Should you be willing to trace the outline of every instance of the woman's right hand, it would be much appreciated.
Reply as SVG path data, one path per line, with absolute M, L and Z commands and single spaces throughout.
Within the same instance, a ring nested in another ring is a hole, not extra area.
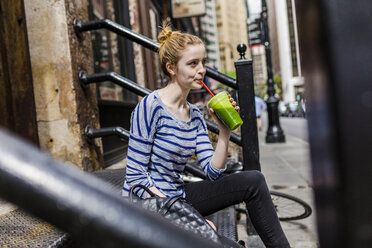
M 217 231 L 217 229 L 213 222 L 207 219 L 206 218 L 207 223 L 216 231 Z
M 156 195 L 160 197 L 166 198 L 166 196 L 162 193 L 153 185 L 154 186 L 149 187 L 149 191 L 150 190 Z M 149 193 L 147 197 L 149 198 L 150 197 Z

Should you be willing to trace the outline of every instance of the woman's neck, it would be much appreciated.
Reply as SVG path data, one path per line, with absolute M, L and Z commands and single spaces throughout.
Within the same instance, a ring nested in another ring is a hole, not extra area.
M 174 106 L 177 108 L 181 108 L 188 107 L 187 101 L 187 97 L 189 93 L 190 90 L 181 88 L 180 85 L 174 82 L 169 82 L 168 85 L 159 91 L 162 101 L 167 105 Z
M 190 90 L 181 88 L 177 83 L 171 82 L 166 86 L 166 87 L 159 90 L 159 95 L 163 103 L 171 113 L 179 119 L 183 121 L 189 121 L 190 117 L 190 108 L 187 102 L 187 97 L 189 93 Z

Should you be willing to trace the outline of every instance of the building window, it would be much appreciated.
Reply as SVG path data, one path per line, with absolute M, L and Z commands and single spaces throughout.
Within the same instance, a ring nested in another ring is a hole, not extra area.
M 104 29 L 91 31 L 94 60 L 94 69 L 95 73 L 115 71 L 124 76 L 134 81 L 135 81 L 134 71 L 134 66 L 130 64 L 133 63 L 133 54 L 130 49 L 128 49 L 131 44 L 125 41 L 122 37 L 118 36 L 115 40 L 110 39 L 109 32 Z M 97 84 L 97 96 L 99 100 L 116 101 L 120 102 L 133 103 L 137 103 L 137 96 L 129 91 L 108 81 Z M 88 0 L 89 18 L 93 20 L 108 18 L 106 11 L 105 1 L 99 0 Z M 125 17 L 116 13 L 117 23 L 124 25 L 122 21 Z M 114 60 L 118 63 L 114 67 Z M 121 9 L 122 6 L 114 6 Z M 112 52 L 114 51 L 120 51 L 118 52 Z
M 293 77 L 295 77 L 299 76 L 299 73 L 297 59 L 296 43 L 295 34 L 295 30 L 293 14 L 292 0 L 287 0 L 287 7 L 288 19 L 290 42 L 291 55 L 292 67 L 292 71 Z

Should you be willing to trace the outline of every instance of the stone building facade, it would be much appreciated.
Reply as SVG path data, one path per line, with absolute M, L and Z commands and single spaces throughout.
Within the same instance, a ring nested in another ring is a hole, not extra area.
M 95 129 L 114 126 L 119 126 L 129 130 L 130 115 L 139 99 L 136 95 L 108 81 L 89 85 L 85 90 L 81 87 L 78 76 L 80 71 L 84 71 L 88 74 L 114 72 L 152 90 L 162 87 L 167 82 L 160 70 L 157 54 L 114 33 L 103 29 L 83 33 L 79 36 L 75 33 L 73 24 L 75 19 L 84 22 L 107 18 L 121 25 L 155 40 L 160 29 L 162 20 L 169 19 L 175 28 L 196 34 L 201 34 L 199 17 L 193 17 L 177 19 L 172 18 L 170 1 L 142 0 L 105 1 L 101 0 L 19 0 L 19 1 L 1 1 L 0 44 L 0 96 L 4 96 L 0 101 L 1 114 L 0 123 L 2 127 L 27 139 L 55 158 L 76 166 L 87 171 L 102 169 L 125 159 L 127 144 L 116 136 L 105 137 L 87 141 L 85 130 L 88 124 Z

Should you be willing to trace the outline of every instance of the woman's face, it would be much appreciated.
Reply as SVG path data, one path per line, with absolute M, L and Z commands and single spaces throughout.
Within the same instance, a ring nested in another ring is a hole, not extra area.
M 184 88 L 189 89 L 201 89 L 202 85 L 199 80 L 203 80 L 206 70 L 205 66 L 206 60 L 206 50 L 204 44 L 197 44 L 193 45 L 189 45 L 187 48 L 180 52 L 180 57 L 175 69 L 173 78 Z

